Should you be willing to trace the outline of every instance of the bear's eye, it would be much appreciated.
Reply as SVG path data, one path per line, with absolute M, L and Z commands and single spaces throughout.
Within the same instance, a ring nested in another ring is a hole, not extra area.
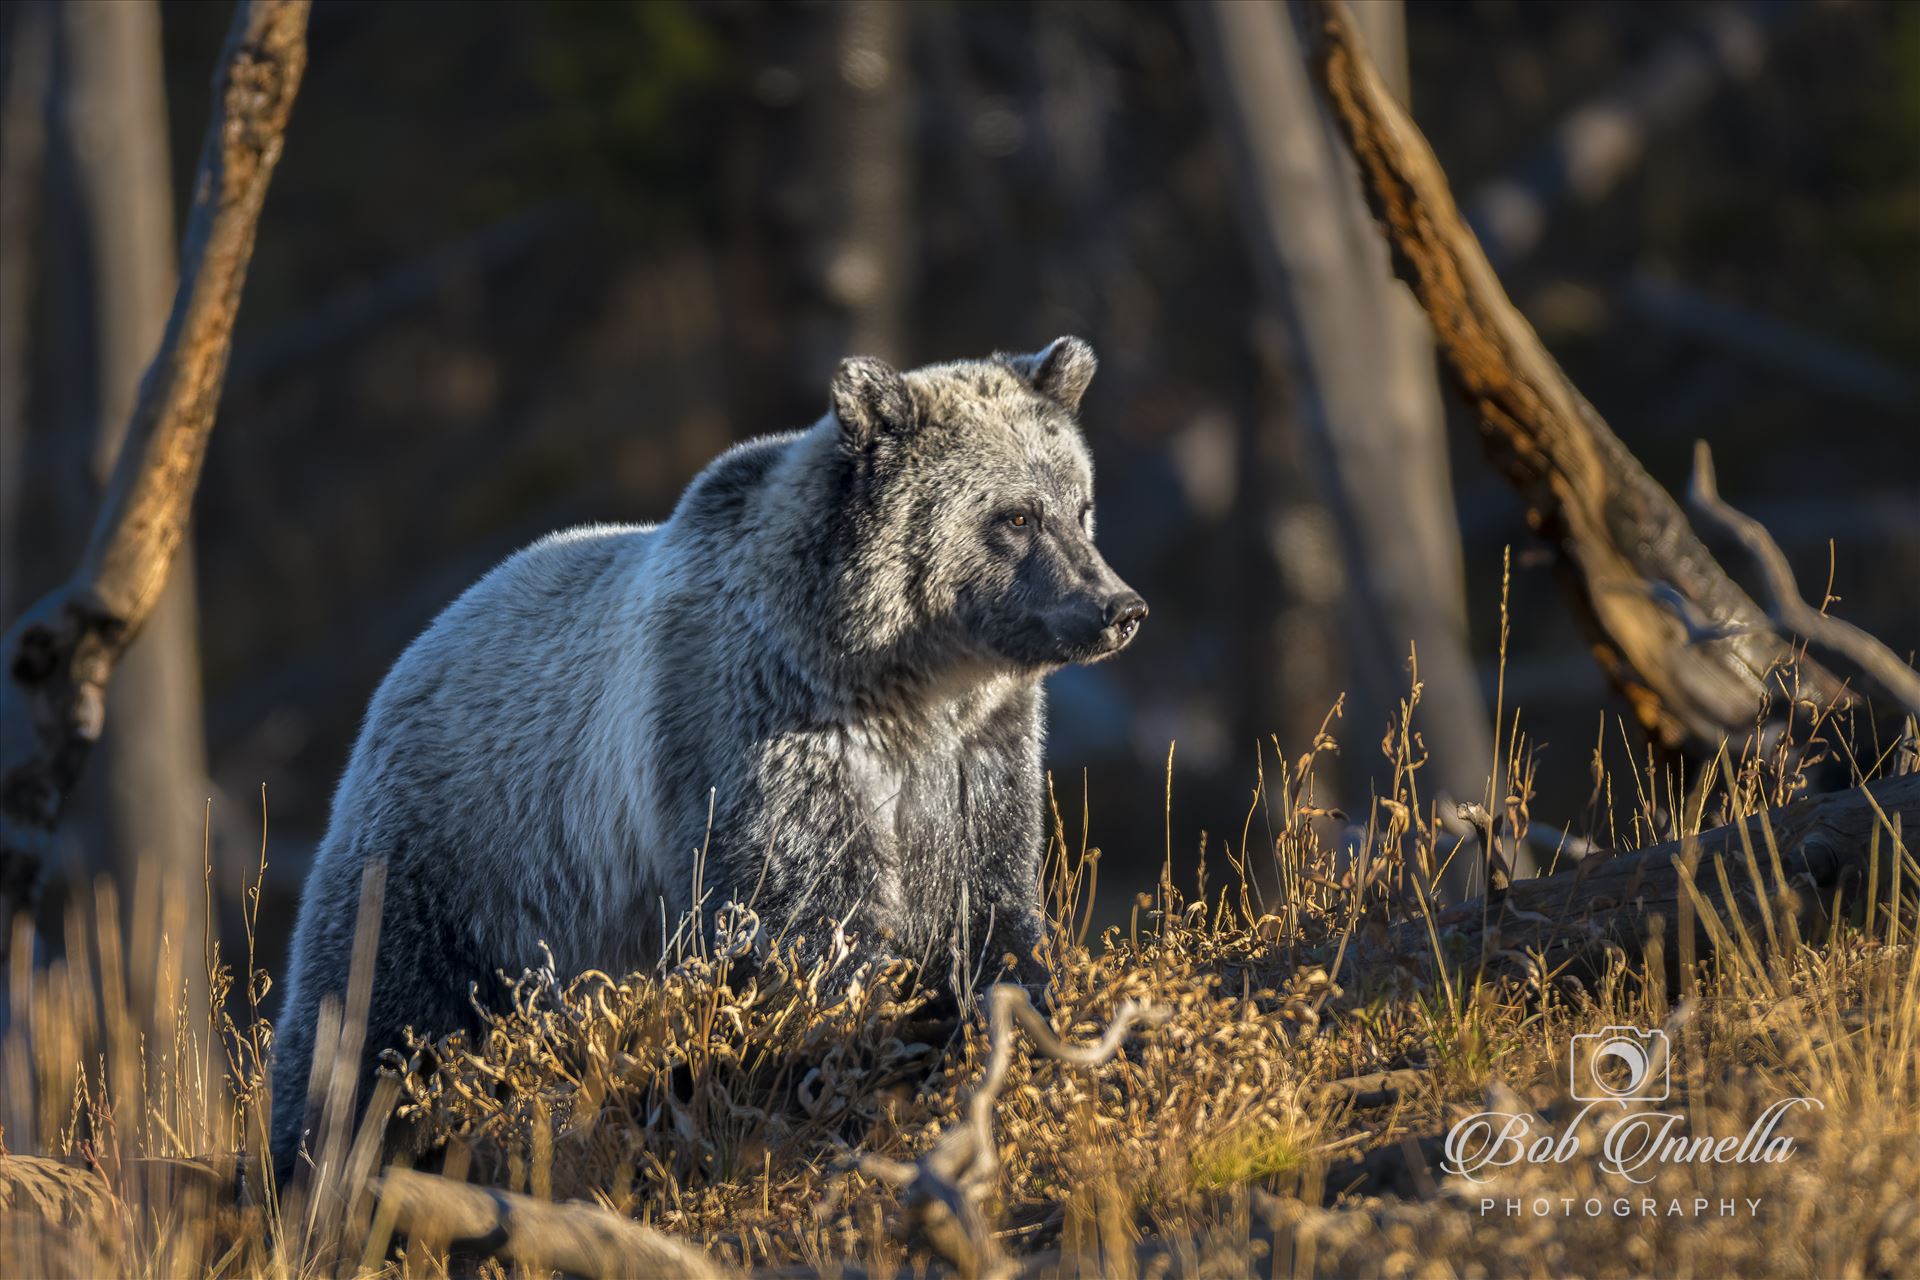
M 1022 511 L 1012 513 L 1006 517 L 1007 523 L 1015 529 L 1025 529 L 1031 527 L 1035 522 L 1030 513 Z

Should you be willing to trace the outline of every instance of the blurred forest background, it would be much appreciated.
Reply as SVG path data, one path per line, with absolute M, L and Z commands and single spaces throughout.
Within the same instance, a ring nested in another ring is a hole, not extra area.
M 1278 273 L 1327 309 L 1366 296 L 1346 370 L 1406 431 L 1384 456 L 1338 459 L 1379 423 L 1337 417 L 1316 436 L 1314 348 L 1256 245 L 1217 63 L 1190 12 L 1151 4 L 409 3 L 321 0 L 311 16 L 311 60 L 259 235 L 227 388 L 196 506 L 192 561 L 114 684 L 107 739 L 62 835 L 65 876 L 197 873 L 207 796 L 219 892 L 232 896 L 258 855 L 263 785 L 272 870 L 261 958 L 272 965 L 366 698 L 413 634 L 490 564 L 543 532 L 580 521 L 662 519 L 689 477 L 730 441 L 815 420 L 835 361 L 857 351 L 911 364 L 1088 337 L 1104 361 L 1085 407 L 1107 557 L 1152 603 L 1154 617 L 1122 660 L 1054 678 L 1049 756 L 1073 834 L 1085 794 L 1115 908 L 1152 881 L 1169 840 L 1183 877 L 1203 831 L 1239 833 L 1262 742 L 1302 752 L 1343 690 L 1341 803 L 1361 812 L 1393 697 L 1404 694 L 1406 638 L 1384 634 L 1374 596 L 1418 594 L 1430 743 L 1445 743 L 1451 790 L 1477 797 L 1490 761 L 1504 548 L 1513 552 L 1504 707 L 1543 748 L 1536 818 L 1578 825 L 1599 737 L 1616 766 L 1638 745 L 1464 411 L 1441 389 L 1417 314 L 1392 294 L 1370 226 L 1360 270 Z M 1725 493 L 1773 529 L 1815 601 L 1830 575 L 1840 611 L 1909 655 L 1920 638 L 1920 6 L 1902 3 L 1675 4 L 1463 1 L 1358 6 L 1515 298 L 1570 374 L 1654 475 L 1678 493 L 1696 437 L 1713 443 Z M 171 297 L 178 236 L 228 5 L 25 1 L 0 6 L 0 617 L 8 620 L 69 571 Z M 1402 520 L 1399 586 L 1355 554 L 1354 513 Z M 1286 130 L 1321 127 L 1311 107 L 1238 144 L 1287 150 Z M 1312 104 L 1305 68 L 1281 61 L 1267 86 Z M 1170 740 L 1176 742 L 1170 827 L 1162 792 Z

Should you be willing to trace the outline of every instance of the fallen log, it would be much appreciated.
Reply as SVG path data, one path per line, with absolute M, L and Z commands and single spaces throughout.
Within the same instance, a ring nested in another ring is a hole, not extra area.
M 1389 945 L 1396 955 L 1431 953 L 1435 936 L 1448 964 L 1478 965 L 1484 974 L 1547 981 L 1566 971 L 1585 977 L 1603 970 L 1616 949 L 1637 964 L 1650 942 L 1660 940 L 1671 981 L 1686 961 L 1744 938 L 1756 949 L 1774 950 L 1819 928 L 1838 901 L 1891 904 L 1896 894 L 1920 891 L 1920 863 L 1915 862 L 1913 834 L 1920 829 L 1920 773 L 1884 779 L 1853 790 L 1816 795 L 1694 836 L 1629 853 L 1596 852 L 1571 871 L 1513 882 L 1507 891 L 1440 912 L 1431 920 L 1405 922 L 1391 930 Z

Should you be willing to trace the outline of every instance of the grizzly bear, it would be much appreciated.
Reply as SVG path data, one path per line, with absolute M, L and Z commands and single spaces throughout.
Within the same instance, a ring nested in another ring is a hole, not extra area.
M 707 909 L 731 899 L 752 906 L 764 928 L 819 951 L 837 937 L 865 958 L 904 957 L 935 973 L 1015 957 L 1029 981 L 1043 929 L 1042 678 L 1067 664 L 1100 661 L 1128 645 L 1148 609 L 1095 550 L 1092 466 L 1075 416 L 1097 362 L 1085 342 L 1064 336 L 1034 355 L 947 363 L 903 373 L 874 358 L 845 360 L 831 382 L 829 412 L 811 428 L 748 441 L 721 455 L 696 478 L 663 524 L 585 527 L 549 536 L 506 560 L 449 606 L 398 660 L 372 699 L 303 893 L 275 1055 L 273 1145 L 279 1177 L 289 1177 L 302 1133 L 320 1002 L 345 993 L 365 870 L 383 864 L 384 892 L 362 1066 L 399 1044 L 405 1027 L 436 1035 L 472 1023 L 474 992 L 539 961 L 545 942 L 559 971 L 630 971 L 658 961 L 666 930 L 694 907 L 696 874 Z

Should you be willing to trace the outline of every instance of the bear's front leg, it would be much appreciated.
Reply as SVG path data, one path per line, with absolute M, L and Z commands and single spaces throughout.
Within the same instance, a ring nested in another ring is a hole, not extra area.
M 1053 977 L 1045 959 L 1047 931 L 1044 911 L 1037 907 L 1025 908 L 1010 897 L 989 905 L 986 913 L 976 913 L 976 928 L 983 930 L 987 941 L 981 956 L 983 963 L 979 977 L 986 986 L 996 982 L 1012 982 L 1027 987 L 1037 997 L 1041 996 Z
M 965 810 L 971 936 L 978 940 L 971 962 L 980 965 L 980 981 L 1015 981 L 1041 994 L 1051 978 L 1042 949 L 1048 938 L 1040 870 L 1045 848 L 1044 783 L 1036 744 L 1023 739 L 975 754 L 966 764 Z
M 905 911 L 897 848 L 886 803 L 869 798 L 863 774 L 830 736 L 792 733 L 768 744 L 760 753 L 751 788 L 716 846 L 724 850 L 734 897 L 753 906 L 771 940 L 805 939 L 799 954 L 808 961 L 833 958 L 842 938 L 853 949 L 841 976 L 861 963 L 884 964 L 899 955 Z

